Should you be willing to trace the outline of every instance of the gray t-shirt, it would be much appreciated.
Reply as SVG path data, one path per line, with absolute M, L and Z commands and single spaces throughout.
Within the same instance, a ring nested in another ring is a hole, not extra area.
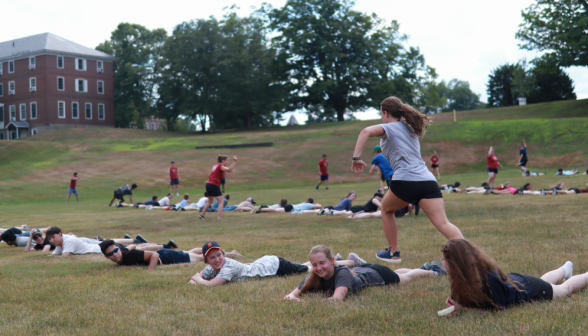
M 249 264 L 245 264 L 226 257 L 225 261 L 218 274 L 212 266 L 208 265 L 203 269 L 202 274 L 203 279 L 210 280 L 217 277 L 230 281 L 243 281 L 248 279 L 246 278 L 257 277 L 275 276 L 277 273 L 279 265 L 279 260 L 277 256 L 265 256 Z
M 16 246 L 21 247 L 26 247 L 28 243 L 29 239 L 29 237 L 25 237 L 17 236 L 16 239 Z M 31 246 L 35 246 L 33 245 L 37 244 L 33 241 Z
M 420 147 L 418 136 L 414 134 L 412 128 L 404 122 L 400 121 L 398 122 L 393 122 L 379 125 L 384 129 L 385 134 L 381 136 L 380 144 L 383 153 L 390 162 L 394 170 L 394 174 L 391 180 L 414 181 L 436 181 L 434 175 L 427 169 L 426 165 L 421 156 Z
M 339 287 L 346 287 L 352 290 L 352 292 L 356 292 L 365 286 L 384 285 L 385 282 L 379 273 L 374 269 L 367 267 L 355 267 L 352 273 L 347 266 L 337 265 L 335 268 L 335 274 L 328 280 L 321 279 L 319 291 L 327 292 L 331 297 L 338 286 Z M 297 288 L 301 290 L 307 278 L 307 277 L 306 276 Z

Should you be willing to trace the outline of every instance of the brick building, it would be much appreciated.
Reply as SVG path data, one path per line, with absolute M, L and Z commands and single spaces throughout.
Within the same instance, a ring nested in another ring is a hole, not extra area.
M 45 33 L 0 43 L 0 140 L 16 139 L 55 129 L 81 127 L 114 127 L 113 56 L 78 44 L 49 33 Z

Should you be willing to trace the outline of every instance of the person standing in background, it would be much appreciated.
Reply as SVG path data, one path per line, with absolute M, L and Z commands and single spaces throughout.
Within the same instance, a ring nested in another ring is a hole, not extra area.
M 429 159 L 431 163 L 431 167 L 437 174 L 439 180 L 440 180 L 439 163 L 439 159 L 438 155 L 436 151 L 433 151 L 433 154 Z
M 171 161 L 171 166 L 169 167 L 170 185 L 170 193 L 173 194 L 173 187 L 175 184 L 176 188 L 176 196 L 179 196 L 179 178 L 178 167 L 176 167 L 175 162 L 176 161 Z
M 501 169 L 503 169 L 502 165 L 499 162 L 494 152 L 494 151 L 493 147 L 490 147 L 487 156 L 487 171 L 489 175 L 488 184 L 489 184 L 492 189 L 493 189 L 496 176 L 498 173 L 498 167 L 499 165 Z
M 528 160 L 527 153 L 527 146 L 524 138 L 523 140 L 523 145 L 524 146 L 520 147 L 520 151 L 519 153 L 520 155 L 518 163 L 518 168 L 521 168 L 524 174 L 527 170 L 526 165 Z
M 70 185 L 68 191 L 68 195 L 66 200 L 66 204 L 67 204 L 72 193 L 75 194 L 77 201 L 80 202 L 77 190 L 77 180 L 79 180 L 78 173 L 76 172 L 74 172 L 72 179 L 71 177 Z
M 328 181 L 329 177 L 328 172 L 328 165 L 327 156 L 328 155 L 324 154 L 321 161 L 319 161 L 318 165 L 320 178 L 320 182 L 314 187 L 318 190 L 320 185 L 324 182 L 325 182 L 326 190 L 329 190 L 328 186 L 329 182 Z

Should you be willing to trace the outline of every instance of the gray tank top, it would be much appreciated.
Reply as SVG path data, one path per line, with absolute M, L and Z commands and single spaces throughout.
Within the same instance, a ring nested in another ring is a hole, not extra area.
M 403 121 L 380 124 L 386 133 L 381 136 L 380 145 L 383 153 L 391 164 L 394 170 L 394 174 L 391 180 L 414 181 L 436 181 L 434 175 L 427 169 L 426 165 L 421 156 L 419 139 L 413 132 L 412 128 Z

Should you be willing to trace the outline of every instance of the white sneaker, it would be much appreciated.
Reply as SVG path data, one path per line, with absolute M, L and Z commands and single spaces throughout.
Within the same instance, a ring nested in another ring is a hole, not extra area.
M 341 254 L 339 253 L 337 253 L 335 257 L 334 257 L 336 261 L 339 261 L 344 260 Z
M 176 195 L 176 196 L 180 196 L 178 192 Z
M 120 203 L 118 202 L 116 202 L 111 206 L 117 208 Z
M 150 204 L 149 206 L 145 208 L 148 210 L 152 210 L 153 208 L 152 204 L 151 206 Z
M 573 276 L 573 264 L 571 261 L 567 261 L 564 265 L 565 274 L 563 280 L 564 282 Z
M 352 260 L 354 263 L 354 267 L 358 267 L 359 266 L 366 263 L 366 261 L 361 258 L 355 253 L 350 253 L 348 257 L 348 260 Z
M 20 226 L 22 227 L 22 228 L 26 230 L 30 231 L 30 227 L 26 224 L 24 224 Z

